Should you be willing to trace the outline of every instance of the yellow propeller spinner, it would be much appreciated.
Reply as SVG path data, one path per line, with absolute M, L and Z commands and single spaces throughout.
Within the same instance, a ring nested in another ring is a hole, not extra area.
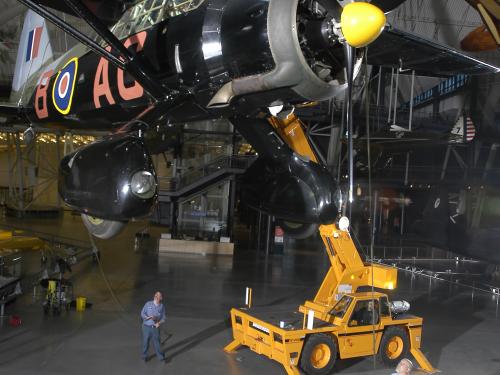
M 386 18 L 382 10 L 372 4 L 364 2 L 354 2 L 346 5 L 343 9 L 341 16 L 341 27 L 343 35 L 349 45 L 356 48 L 364 47 L 372 42 L 381 34 L 386 22 Z

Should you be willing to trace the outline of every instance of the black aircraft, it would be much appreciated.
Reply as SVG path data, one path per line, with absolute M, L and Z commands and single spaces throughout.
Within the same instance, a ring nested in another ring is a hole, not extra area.
M 500 265 L 500 250 L 498 246 L 500 242 L 500 191 L 498 186 L 475 185 L 459 189 L 442 186 L 434 189 L 431 193 L 421 219 L 416 221 L 414 225 L 414 231 L 419 234 L 424 242 L 436 247 L 448 250 L 462 256 L 484 260 L 491 264 Z
M 452 252 L 459 256 L 483 260 L 500 266 L 500 185 L 500 161 L 497 156 L 498 144 L 490 143 L 499 136 L 491 137 L 489 133 L 477 132 L 475 141 L 467 141 L 467 134 L 462 131 L 453 131 L 447 135 L 432 139 L 426 134 L 421 138 L 411 138 L 412 133 L 406 133 L 404 138 L 374 138 L 371 142 L 371 176 L 374 189 L 380 189 L 379 201 L 383 202 L 381 196 L 385 196 L 385 206 L 390 210 L 388 227 L 392 227 L 393 217 L 405 222 L 404 231 L 408 239 Z M 366 185 L 367 173 L 366 153 L 359 152 L 356 156 L 358 183 Z M 402 205 L 406 207 L 402 213 Z
M 80 212 L 89 231 L 99 238 L 111 238 L 131 219 L 148 215 L 156 203 L 157 180 L 144 134 L 152 129 L 195 120 L 226 117 L 259 153 L 259 160 L 250 173 L 259 168 L 260 178 L 250 179 L 252 191 L 266 191 L 256 207 L 283 220 L 309 225 L 333 222 L 338 212 L 334 194 L 337 185 L 325 167 L 294 152 L 269 123 L 269 107 L 287 107 L 306 102 L 326 100 L 348 92 L 366 54 L 365 46 L 372 42 L 368 55 L 368 64 L 415 70 L 417 74 L 449 75 L 499 72 L 499 69 L 458 52 L 385 25 L 384 13 L 396 7 L 405 0 L 376 0 L 371 3 L 330 0 L 107 0 L 18 0 L 40 16 L 30 15 L 23 31 L 12 97 L 14 104 L 0 106 L 1 113 L 29 125 L 26 135 L 33 135 L 38 127 L 48 128 L 109 130 L 112 135 L 67 155 L 61 162 L 59 174 L 59 193 L 69 206 Z M 44 21 L 51 22 L 81 43 L 57 59 L 53 59 Z M 98 34 L 96 38 L 83 34 L 56 15 L 51 8 L 80 17 Z

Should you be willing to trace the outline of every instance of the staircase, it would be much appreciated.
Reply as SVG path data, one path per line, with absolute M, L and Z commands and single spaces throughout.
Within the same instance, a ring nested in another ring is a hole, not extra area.
M 222 180 L 230 176 L 244 173 L 249 166 L 256 160 L 256 156 L 226 156 L 218 158 L 194 170 L 175 178 L 159 178 L 159 202 L 166 202 L 193 195 Z
M 169 226 L 173 238 L 185 238 L 186 234 L 192 236 L 193 228 L 201 234 L 194 236 L 202 238 L 211 237 L 230 236 L 232 231 L 232 222 L 234 214 L 235 200 L 235 176 L 244 173 L 257 157 L 253 156 L 223 156 L 175 178 L 159 178 L 159 204 L 152 218 L 157 223 Z M 207 196 L 211 190 L 222 185 L 226 186 L 224 202 L 221 207 L 218 203 L 219 210 L 207 204 L 207 200 L 214 199 L 212 195 Z M 204 202 L 193 212 L 192 207 L 187 207 L 191 201 L 196 202 Z M 186 210 L 190 211 L 186 218 Z

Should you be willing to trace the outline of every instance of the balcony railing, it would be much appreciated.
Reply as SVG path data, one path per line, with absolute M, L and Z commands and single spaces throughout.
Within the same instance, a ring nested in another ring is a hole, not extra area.
M 163 177 L 159 178 L 159 187 L 160 191 L 174 192 L 179 190 L 196 182 L 205 177 L 207 177 L 223 170 L 227 170 L 229 172 L 244 171 L 256 160 L 256 156 L 251 155 L 249 156 L 225 156 L 215 159 L 212 161 L 193 170 L 174 178 L 170 177 Z

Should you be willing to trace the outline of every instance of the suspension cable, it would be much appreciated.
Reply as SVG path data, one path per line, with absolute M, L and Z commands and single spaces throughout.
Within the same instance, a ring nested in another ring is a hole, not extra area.
M 368 167 L 368 173 L 369 215 L 369 221 L 372 225 L 372 234 L 374 229 L 372 219 L 371 221 L 372 201 L 372 192 L 371 169 L 371 156 L 370 133 L 370 121 L 369 117 L 370 113 L 370 83 L 369 81 L 366 87 L 365 102 L 366 134 L 367 159 Z M 372 270 L 371 275 L 371 288 L 373 309 L 372 312 L 372 335 L 373 353 L 375 353 L 376 347 L 375 324 L 375 317 L 374 313 L 375 309 L 374 271 L 373 266 L 374 253 L 373 234 L 370 241 L 370 262 Z M 368 74 L 368 66 L 367 61 L 368 51 L 368 47 L 366 47 L 366 58 L 364 62 L 365 66 L 365 74 Z M 379 304 L 378 319 L 380 319 L 380 301 Z M 374 368 L 376 365 L 375 354 L 373 360 Z

